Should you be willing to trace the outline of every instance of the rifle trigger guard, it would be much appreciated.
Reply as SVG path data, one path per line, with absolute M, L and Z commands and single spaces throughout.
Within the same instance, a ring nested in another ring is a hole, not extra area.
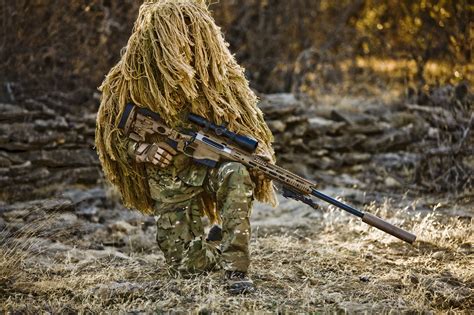
M 196 137 L 196 135 L 193 135 L 189 140 L 183 141 L 179 144 L 178 143 L 178 147 L 181 147 L 181 152 L 185 155 L 189 157 L 193 158 L 193 154 L 188 151 L 188 148 L 190 148 L 190 145 L 195 141 Z
M 185 141 L 185 147 L 187 147 L 192 144 L 195 140 L 196 138 L 196 134 L 195 134 L 187 141 Z

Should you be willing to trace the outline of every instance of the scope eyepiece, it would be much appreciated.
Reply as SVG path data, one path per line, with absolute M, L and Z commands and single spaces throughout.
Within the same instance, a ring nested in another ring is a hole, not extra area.
M 246 151 L 250 153 L 254 153 L 258 145 L 258 141 L 247 136 L 238 134 L 230 131 L 223 125 L 216 125 L 206 119 L 205 118 L 195 114 L 188 114 L 188 120 L 193 123 L 203 128 L 209 129 L 219 136 L 223 136 L 233 142 L 238 146 Z

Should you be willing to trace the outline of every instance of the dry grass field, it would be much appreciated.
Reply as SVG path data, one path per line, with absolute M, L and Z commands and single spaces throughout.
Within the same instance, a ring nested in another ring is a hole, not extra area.
M 189 278 L 174 277 L 168 272 L 162 256 L 154 242 L 154 225 L 151 219 L 119 208 L 111 209 L 95 223 L 69 212 L 41 213 L 12 211 L 2 233 L 0 249 L 0 305 L 5 312 L 34 313 L 41 311 L 53 313 L 75 312 L 92 313 L 105 311 L 142 312 L 150 313 L 171 311 L 201 313 L 251 311 L 282 312 L 313 312 L 372 313 L 407 312 L 411 313 L 444 312 L 469 313 L 474 308 L 474 291 L 472 203 L 459 199 L 456 205 L 442 201 L 434 205 L 428 201 L 402 199 L 388 200 L 381 204 L 370 204 L 364 209 L 418 234 L 418 241 L 411 246 L 372 228 L 332 207 L 319 211 L 313 211 L 293 201 L 284 200 L 277 210 L 258 205 L 253 213 L 254 228 L 251 248 L 253 253 L 252 276 L 258 288 L 256 293 L 243 296 L 229 296 L 222 287 L 222 271 Z M 29 222 L 17 230 L 14 223 L 20 220 Z

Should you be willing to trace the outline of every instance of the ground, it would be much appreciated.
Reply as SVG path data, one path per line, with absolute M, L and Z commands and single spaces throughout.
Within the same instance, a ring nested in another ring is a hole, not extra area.
M 40 181 L 33 185 L 37 197 L 41 190 L 61 192 L 49 198 L 20 201 L 27 190 L 19 190 L 14 202 L 0 202 L 0 310 L 17 313 L 110 312 L 150 313 L 170 311 L 203 313 L 249 311 L 285 312 L 387 313 L 392 312 L 424 313 L 441 312 L 471 313 L 474 306 L 474 244 L 472 184 L 472 161 L 469 157 L 469 132 L 473 119 L 461 114 L 452 129 L 445 130 L 439 119 L 447 111 L 435 111 L 431 107 L 387 106 L 351 98 L 321 99 L 330 105 L 317 107 L 308 122 L 307 113 L 294 104 L 294 98 L 286 94 L 268 98 L 262 107 L 276 137 L 277 155 L 285 167 L 306 176 L 313 175 L 322 192 L 384 219 L 417 235 L 417 240 L 412 246 L 373 228 L 341 210 L 321 202 L 318 210 L 280 196 L 280 204 L 276 209 L 256 202 L 252 217 L 253 234 L 251 242 L 252 262 L 250 274 L 257 287 L 256 293 L 242 296 L 231 296 L 223 289 L 222 270 L 190 278 L 176 277 L 170 273 L 156 244 L 154 218 L 123 208 L 114 192 L 102 184 L 69 185 L 59 190 L 60 183 L 53 182 L 55 172 L 73 173 L 79 162 L 92 163 L 74 151 L 57 163 L 53 163 L 55 144 L 45 151 L 32 151 L 19 166 L 5 168 L 4 182 L 16 183 L 6 188 L 14 192 L 20 179 L 34 180 L 36 175 L 28 175 L 38 162 L 48 167 Z M 427 172 L 416 161 L 423 161 L 423 153 L 446 145 L 465 146 L 466 155 L 455 155 L 448 168 L 457 170 L 452 177 L 444 177 L 446 165 L 428 162 Z M 452 178 L 461 190 L 428 191 L 449 183 Z M 23 145 L 20 138 L 18 146 L 4 151 L 16 158 L 15 151 Z M 406 120 L 413 115 L 412 108 L 426 116 Z M 437 136 L 437 142 L 423 136 L 426 131 Z M 363 146 L 352 146 L 350 142 L 359 137 Z M 92 150 L 84 144 L 82 149 L 92 156 Z M 419 172 L 424 176 L 420 182 L 415 181 Z M 429 127 L 414 128 L 422 122 Z M 25 169 L 26 174 L 14 172 L 18 169 Z M 293 162 L 300 156 L 304 162 Z M 91 126 L 87 135 L 94 135 Z M 64 145 L 67 152 L 69 140 Z
M 411 200 L 403 196 L 387 198 L 380 204 L 374 203 L 367 205 L 364 209 L 417 234 L 418 238 L 413 246 L 368 226 L 340 210 L 324 206 L 318 212 L 291 200 L 281 198 L 281 205 L 275 209 L 258 203 L 253 213 L 252 262 L 251 275 L 258 289 L 256 293 L 244 296 L 230 296 L 222 288 L 222 272 L 218 271 L 192 278 L 173 277 L 168 271 L 163 258 L 154 241 L 155 228 L 152 218 L 122 208 L 116 204 L 111 208 L 104 190 L 96 188 L 91 190 L 72 190 L 65 193 L 77 210 L 68 212 L 72 205 L 52 204 L 49 210 L 34 210 L 35 204 L 24 205 L 23 209 L 7 209 L 4 215 L 8 221 L 8 229 L 4 228 L 0 255 L 0 302 L 4 310 L 34 313 L 41 310 L 57 313 L 67 311 L 96 312 L 104 310 L 134 312 L 187 311 L 199 312 L 257 310 L 287 312 L 308 311 L 373 312 L 406 311 L 415 312 L 452 310 L 468 313 L 474 306 L 474 291 L 472 205 L 460 199 L 456 204 L 436 197 Z M 335 193 L 348 202 L 355 202 L 357 191 L 344 191 L 327 188 L 324 192 Z

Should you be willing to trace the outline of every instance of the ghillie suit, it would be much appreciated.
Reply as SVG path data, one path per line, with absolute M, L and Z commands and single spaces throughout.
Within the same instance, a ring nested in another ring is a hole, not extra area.
M 228 128 L 232 131 L 252 136 L 259 141 L 259 148 L 257 153 L 272 157 L 270 162 L 274 162 L 274 153 L 271 147 L 272 135 L 264 121 L 262 112 L 256 107 L 257 99 L 244 76 L 244 70 L 236 62 L 229 50 L 219 28 L 214 22 L 203 0 L 156 0 L 144 2 L 141 7 L 130 38 L 122 54 L 121 60 L 111 69 L 101 86 L 102 97 L 97 119 L 96 139 L 95 143 L 106 178 L 117 187 L 126 206 L 137 209 L 144 213 L 153 213 L 154 202 L 152 198 L 145 165 L 131 161 L 127 154 L 127 140 L 117 127 L 125 105 L 130 102 L 158 113 L 169 126 L 185 126 L 185 113 L 192 112 L 200 115 L 218 124 L 228 122 Z M 276 199 L 271 182 L 251 173 L 252 180 L 255 185 L 254 195 L 257 200 L 276 205 Z M 204 210 L 211 220 L 216 220 L 216 202 L 206 197 Z

